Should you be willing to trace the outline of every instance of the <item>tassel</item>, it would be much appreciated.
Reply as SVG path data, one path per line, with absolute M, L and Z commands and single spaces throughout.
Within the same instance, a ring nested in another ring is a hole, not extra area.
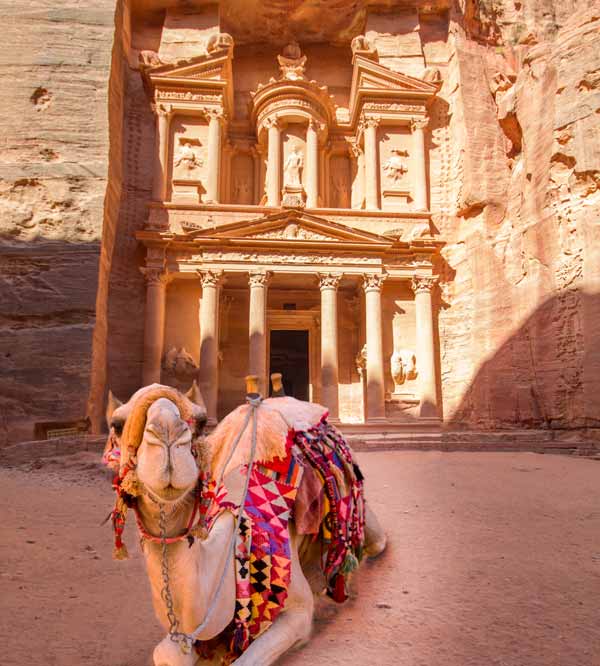
M 120 487 L 123 492 L 133 497 L 139 496 L 141 488 L 136 474 L 134 470 L 129 470 L 120 483 Z
M 349 550 L 345 558 L 340 571 L 344 574 L 349 574 L 356 570 L 359 566 L 359 562 L 353 552 Z
M 336 574 L 334 581 L 333 588 L 328 591 L 329 596 L 337 603 L 342 603 L 346 601 L 348 597 L 346 593 L 345 586 L 345 580 L 343 574 Z
M 129 556 L 127 548 L 125 544 L 122 542 L 120 546 L 115 546 L 113 553 L 113 559 L 118 560 L 123 560 L 128 559 Z
M 190 535 L 203 541 L 207 539 L 208 535 L 207 529 L 198 522 L 190 531 Z

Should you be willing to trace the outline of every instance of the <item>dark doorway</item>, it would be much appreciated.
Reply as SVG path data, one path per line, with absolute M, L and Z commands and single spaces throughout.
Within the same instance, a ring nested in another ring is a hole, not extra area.
M 302 400 L 309 400 L 309 339 L 307 330 L 272 330 L 270 334 L 270 373 L 279 372 L 283 374 L 283 384 L 286 395 Z

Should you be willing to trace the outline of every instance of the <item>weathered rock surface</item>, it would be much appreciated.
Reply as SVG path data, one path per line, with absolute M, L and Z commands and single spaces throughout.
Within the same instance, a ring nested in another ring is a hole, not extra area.
M 4 46 L 1 58 L 0 132 L 3 138 L 0 148 L 0 402 L 0 443 L 32 438 L 35 422 L 76 420 L 85 417 L 91 367 L 91 351 L 108 153 L 106 94 L 114 29 L 114 2 L 54 2 L 35 0 L 27 3 L 13 3 L 4 7 Z

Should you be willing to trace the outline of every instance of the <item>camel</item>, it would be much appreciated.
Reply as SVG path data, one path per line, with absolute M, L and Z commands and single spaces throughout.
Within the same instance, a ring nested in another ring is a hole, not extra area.
M 206 420 L 206 410 L 196 383 L 185 396 L 171 387 L 154 384 L 138 390 L 125 405 L 110 395 L 107 413 L 110 435 L 104 456 L 120 448 L 119 475 L 128 493 L 135 496 L 136 512 L 155 613 L 168 635 L 153 649 L 154 666 L 192 666 L 205 663 L 191 646 L 196 641 L 207 641 L 221 634 L 233 620 L 236 604 L 236 581 L 231 546 L 234 542 L 239 519 L 230 511 L 219 512 L 207 533 L 203 528 L 189 531 L 196 509 L 195 496 L 199 481 L 199 468 L 206 467 L 213 478 L 232 479 L 235 470 L 247 469 L 254 441 L 254 460 L 282 454 L 280 447 L 291 427 L 299 431 L 319 421 L 326 410 L 322 406 L 288 397 L 261 399 L 256 396 L 226 417 L 207 438 L 202 433 Z M 315 595 L 323 591 L 323 577 L 320 566 L 320 543 L 299 533 L 292 519 L 289 524 L 291 574 L 284 607 L 270 626 L 254 640 L 233 662 L 237 666 L 268 666 L 289 650 L 305 643 L 310 637 Z M 364 555 L 375 558 L 385 549 L 386 537 L 375 516 L 367 504 L 364 523 Z M 116 532 L 123 527 L 118 511 L 113 517 Z M 241 496 L 234 479 L 232 496 Z M 243 420 L 249 426 L 240 434 Z

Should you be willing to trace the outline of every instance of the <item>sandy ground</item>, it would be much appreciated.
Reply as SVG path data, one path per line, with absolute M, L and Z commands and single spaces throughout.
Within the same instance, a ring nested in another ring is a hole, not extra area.
M 312 642 L 281 660 L 282 666 L 351 664 L 427 666 L 594 666 L 600 663 L 600 461 L 532 454 L 383 452 L 361 454 L 371 502 L 390 535 L 390 547 L 382 559 L 364 564 L 354 581 L 353 597 L 342 607 L 320 601 Z M 147 584 L 133 524 L 128 526 L 128 544 L 134 558 L 122 564 L 111 559 L 111 529 L 97 526 L 110 509 L 113 500 L 108 480 L 89 453 L 38 462 L 36 469 L 0 469 L 0 490 L 2 506 L 0 561 L 0 662 L 5 666 L 148 666 L 153 646 L 162 636 L 151 609 Z

